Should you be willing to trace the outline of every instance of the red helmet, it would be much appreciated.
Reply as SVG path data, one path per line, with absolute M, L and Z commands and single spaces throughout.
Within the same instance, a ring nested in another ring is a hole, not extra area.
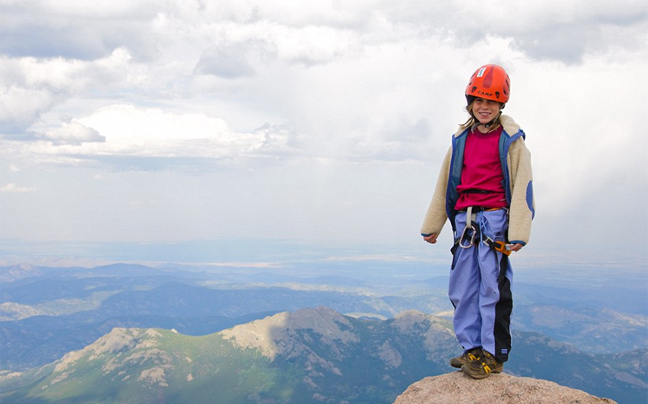
M 509 101 L 510 93 L 510 80 L 508 75 L 504 69 L 500 66 L 492 64 L 487 64 L 476 70 L 471 77 L 465 91 L 466 98 L 469 104 L 476 98 L 482 98 L 496 101 L 504 104 Z

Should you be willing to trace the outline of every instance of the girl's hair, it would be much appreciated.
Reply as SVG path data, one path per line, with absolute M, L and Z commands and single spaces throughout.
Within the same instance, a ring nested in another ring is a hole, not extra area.
M 470 116 L 466 122 L 460 125 L 461 130 L 471 129 L 471 131 L 481 124 L 474 116 L 472 111 L 474 102 L 474 98 L 466 108 L 466 110 Z M 495 130 L 501 126 L 500 118 L 502 113 L 501 109 L 503 109 L 502 106 L 498 115 L 494 121 L 489 126 L 489 131 Z

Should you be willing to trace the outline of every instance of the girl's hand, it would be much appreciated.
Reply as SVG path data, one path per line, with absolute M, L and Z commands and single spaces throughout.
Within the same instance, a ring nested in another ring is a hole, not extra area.
M 524 245 L 520 243 L 516 243 L 509 246 L 508 249 L 511 251 L 516 252 L 520 250 L 524 247 Z
M 424 241 L 425 241 L 431 244 L 436 244 L 438 235 L 436 234 L 432 234 L 428 236 L 423 236 Z

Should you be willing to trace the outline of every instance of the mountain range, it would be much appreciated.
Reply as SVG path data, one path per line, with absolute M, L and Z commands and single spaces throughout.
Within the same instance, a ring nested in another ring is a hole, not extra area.
M 90 268 L 19 265 L 0 268 L 0 388 L 2 403 L 97 402 L 163 402 L 204 402 L 217 393 L 224 397 L 226 387 L 242 386 L 223 403 L 255 402 L 298 403 L 320 402 L 389 403 L 410 384 L 426 376 L 448 373 L 447 359 L 459 353 L 450 326 L 451 309 L 445 290 L 447 279 L 410 266 L 400 274 L 393 266 L 356 266 L 273 269 L 250 267 L 187 268 L 179 265 L 151 266 L 118 264 Z M 645 403 L 648 390 L 647 323 L 640 284 L 612 285 L 607 289 L 622 291 L 623 298 L 599 299 L 600 290 L 587 284 L 564 287 L 517 282 L 513 320 L 514 350 L 506 367 L 507 374 L 550 380 L 624 403 Z
M 7 404 L 84 403 L 252 403 L 390 403 L 412 383 L 427 376 L 443 374 L 453 370 L 447 366 L 447 359 L 458 351 L 449 320 L 414 311 L 406 312 L 387 320 L 382 320 L 345 316 L 326 307 L 281 313 L 205 336 L 186 336 L 174 330 L 116 328 L 81 350 L 69 353 L 51 364 L 22 373 L 5 373 L 0 384 L 2 402 Z M 514 339 L 519 353 L 506 364 L 505 373 L 537 378 L 548 376 L 557 383 L 586 391 L 591 394 L 610 397 L 621 403 L 638 403 L 646 399 L 645 373 L 648 349 L 617 356 L 592 356 L 538 334 L 515 332 Z

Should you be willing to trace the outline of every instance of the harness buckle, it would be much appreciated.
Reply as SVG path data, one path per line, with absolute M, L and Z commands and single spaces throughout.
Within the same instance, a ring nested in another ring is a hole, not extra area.
M 490 243 L 487 243 L 492 249 L 508 256 L 510 256 L 511 252 L 510 248 L 509 250 L 509 245 L 504 242 L 500 241 L 494 241 L 490 240 Z

